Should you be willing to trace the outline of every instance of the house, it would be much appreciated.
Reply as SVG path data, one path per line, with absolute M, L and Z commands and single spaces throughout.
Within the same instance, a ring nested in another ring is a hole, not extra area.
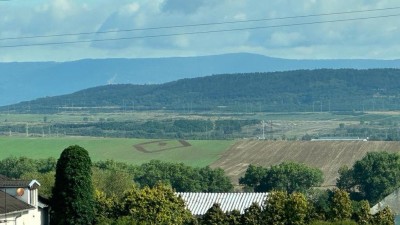
M 269 193 L 193 193 L 179 192 L 175 194 L 183 199 L 188 210 L 191 211 L 192 215 L 200 217 L 204 215 L 207 211 L 207 210 L 211 208 L 214 203 L 219 203 L 221 208 L 223 212 L 229 212 L 233 210 L 239 210 L 241 214 L 244 214 L 246 208 L 249 208 L 253 202 L 258 203 L 258 205 L 263 206 L 268 194 Z
M 389 207 L 392 211 L 395 216 L 395 223 L 396 225 L 400 224 L 400 188 L 399 188 L 393 192 L 389 195 L 387 196 L 378 203 L 371 208 L 370 213 L 373 214 L 377 213 L 378 212 L 386 207 Z
M 0 225 L 9 225 L 13 224 L 30 225 L 49 225 L 49 211 L 47 205 L 39 201 L 38 192 L 39 182 L 35 180 L 12 180 L 0 174 Z

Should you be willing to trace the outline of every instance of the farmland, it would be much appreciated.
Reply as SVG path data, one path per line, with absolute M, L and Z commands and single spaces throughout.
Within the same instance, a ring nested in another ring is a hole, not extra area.
M 23 156 L 37 159 L 51 157 L 58 158 L 62 150 L 70 145 L 79 145 L 87 149 L 93 161 L 106 160 L 110 159 L 131 164 L 138 165 L 154 159 L 169 162 L 181 162 L 191 166 L 200 167 L 210 165 L 214 168 L 221 167 L 236 184 L 239 177 L 243 175 L 249 164 L 257 165 L 265 167 L 278 164 L 285 161 L 290 161 L 304 163 L 322 170 L 325 178 L 324 186 L 335 185 L 338 169 L 343 165 L 351 166 L 357 160 L 361 159 L 367 152 L 374 151 L 400 152 L 400 142 L 354 141 L 278 141 L 254 140 L 192 140 L 186 141 L 178 140 L 110 138 L 78 137 L 64 137 L 52 138 L 0 137 L 1 146 L 0 159 L 12 156 Z
M 288 112 L 275 113 L 259 112 L 238 113 L 228 112 L 223 110 L 207 112 L 196 112 L 190 111 L 186 112 L 158 111 L 133 111 L 110 113 L 94 113 L 74 111 L 66 111 L 53 114 L 16 114 L 0 113 L 0 135 L 7 136 L 52 137 L 84 136 L 101 137 L 148 139 L 201 139 L 205 140 L 212 139 L 241 139 L 245 138 L 256 139 L 262 136 L 263 132 L 261 121 L 265 121 L 264 131 L 266 139 L 272 139 L 276 140 L 283 139 L 293 140 L 300 139 L 307 134 L 313 137 L 337 136 L 368 137 L 375 140 L 400 140 L 400 134 L 396 126 L 400 123 L 400 114 L 394 111 L 380 112 Z
M 367 152 L 386 150 L 394 153 L 400 150 L 400 142 L 380 142 L 376 141 L 360 142 L 320 142 L 298 141 L 306 135 L 316 138 L 321 137 L 370 137 L 370 140 L 384 140 L 399 136 L 400 113 L 392 111 L 386 112 L 292 112 L 270 113 L 260 112 L 238 113 L 227 112 L 222 109 L 214 112 L 190 112 L 182 113 L 166 111 L 152 111 L 148 112 L 136 111 L 113 113 L 89 113 L 72 111 L 53 114 L 1 114 L 0 159 L 12 156 L 22 156 L 33 158 L 59 157 L 60 152 L 69 145 L 80 145 L 88 150 L 93 161 L 106 160 L 110 159 L 137 165 L 155 159 L 170 162 L 181 162 L 191 166 L 201 167 L 209 165 L 223 168 L 234 182 L 243 174 L 249 164 L 261 165 L 266 167 L 285 161 L 295 161 L 320 168 L 325 174 L 325 185 L 333 185 L 340 165 L 350 166 Z M 228 127 L 238 121 L 239 128 L 235 130 L 224 130 L 224 126 Z M 265 140 L 255 140 L 263 137 L 262 120 L 265 121 L 264 134 Z M 197 126 L 174 126 L 183 124 L 176 121 Z M 139 137 L 129 137 L 134 131 Z M 84 136 L 80 131 L 87 132 Z M 179 132 L 175 128 L 182 128 Z M 178 137 L 178 132 L 183 137 Z
M 107 138 L 77 137 L 41 138 L 10 137 L 0 137 L 0 144 L 1 148 L 0 155 L 0 159 L 12 156 L 23 156 L 37 159 L 51 157 L 58 158 L 62 150 L 71 145 L 79 145 L 87 149 L 93 161 L 108 160 L 108 159 L 133 164 L 140 164 L 155 159 L 170 162 L 181 162 L 191 166 L 200 167 L 207 166 L 219 158 L 222 153 L 228 149 L 235 142 L 231 141 L 210 141 L 198 140 L 188 141 L 184 144 L 177 140 L 152 140 L 149 144 L 149 140 L 141 139 Z M 140 146 L 147 151 L 140 151 L 134 146 Z
M 278 164 L 285 161 L 289 161 L 303 163 L 307 165 L 321 169 L 324 174 L 325 180 L 322 186 L 330 186 L 335 185 L 338 174 L 337 172 L 340 167 L 344 165 L 351 167 L 354 162 L 362 158 L 367 152 L 376 151 L 400 152 L 400 142 L 352 141 L 270 141 L 244 140 L 238 142 L 222 155 L 220 159 L 213 163 L 211 167 L 219 167 L 225 170 L 228 176 L 230 176 L 233 182 L 237 182 L 238 178 L 243 175 L 249 164 L 266 167 Z

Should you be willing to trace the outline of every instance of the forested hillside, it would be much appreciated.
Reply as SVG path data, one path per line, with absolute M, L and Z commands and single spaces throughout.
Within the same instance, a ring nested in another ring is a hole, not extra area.
M 273 58 L 261 55 L 242 53 L 191 57 L 149 58 L 120 59 L 116 58 L 102 59 L 88 59 L 65 62 L 20 62 L 6 63 L 0 62 L 0 95 L 0 106 L 11 104 L 46 96 L 56 96 L 73 92 L 92 87 L 109 84 L 123 84 L 127 83 L 138 84 L 159 84 L 185 78 L 201 77 L 214 74 L 235 73 L 264 72 L 327 68 L 331 69 L 348 68 L 360 69 L 381 68 L 400 68 L 400 60 L 300 60 Z
M 320 69 L 318 70 L 302 70 L 282 72 L 231 74 L 224 74 L 198 78 L 186 79 L 155 85 L 138 85 L 126 84 L 102 86 L 83 90 L 67 95 L 43 98 L 0 108 L 2 111 L 21 112 L 35 112 L 48 113 L 69 110 L 100 110 L 109 111 L 138 110 L 175 110 L 180 111 L 215 110 L 237 112 L 248 112 L 301 111 L 305 112 L 330 111 L 362 111 L 393 110 L 400 109 L 400 69 L 376 69 L 364 70 L 342 69 L 335 70 L 331 69 Z

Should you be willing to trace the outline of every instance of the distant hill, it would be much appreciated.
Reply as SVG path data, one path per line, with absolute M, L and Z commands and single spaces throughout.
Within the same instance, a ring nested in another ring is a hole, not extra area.
M 68 62 L 42 62 L 0 63 L 0 105 L 6 105 L 34 99 L 41 97 L 62 95 L 88 88 L 102 85 L 113 84 L 159 84 L 185 78 L 201 77 L 216 74 L 285 71 L 293 70 L 329 68 L 333 69 L 346 68 L 360 69 L 381 68 L 400 68 L 400 60 L 297 60 L 273 58 L 260 55 L 241 53 L 220 55 L 196 57 L 155 58 L 133 59 L 90 59 Z
M 301 70 L 281 72 L 230 74 L 226 74 L 179 80 L 162 84 L 141 85 L 123 84 L 108 85 L 82 90 L 71 94 L 52 97 L 47 97 L 0 108 L 0 110 L 5 110 L 19 112 L 45 112 L 49 113 L 68 109 L 79 110 L 111 110 L 115 111 L 130 110 L 152 110 L 156 109 L 192 111 L 205 110 L 219 110 L 235 112 L 248 112 L 267 111 L 271 112 L 298 111 L 302 112 L 325 111 L 359 111 L 400 110 L 400 69 L 375 69 L 365 70 L 343 69 L 320 69 L 318 70 Z

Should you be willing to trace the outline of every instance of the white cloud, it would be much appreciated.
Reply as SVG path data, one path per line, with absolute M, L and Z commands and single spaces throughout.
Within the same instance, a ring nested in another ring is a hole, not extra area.
M 56 18 L 60 20 L 66 19 L 72 12 L 72 3 L 68 0 L 53 0 L 51 4 L 53 16 Z
M 240 21 L 246 20 L 247 19 L 247 15 L 244 13 L 236 13 L 238 14 L 234 15 L 234 19 Z
M 140 10 L 140 4 L 137 2 L 134 2 L 130 3 L 121 7 L 120 14 L 124 16 L 128 16 L 136 13 Z
M 175 46 L 176 46 L 180 48 L 186 48 L 190 46 L 190 42 L 188 37 L 184 35 L 180 35 L 180 36 L 175 37 L 173 43 L 174 41 Z
M 75 41 L 98 39 L 150 36 L 162 36 L 158 37 L 105 42 L 93 44 L 85 43 L 79 44 L 0 49 L 0 61 L 14 61 L 65 60 L 87 58 L 122 57 L 153 57 L 219 54 L 245 51 L 279 57 L 298 58 L 400 58 L 399 43 L 400 35 L 398 24 L 399 17 L 298 26 L 280 27 L 279 25 L 286 24 L 358 17 L 376 16 L 397 13 L 399 9 L 384 11 L 280 20 L 206 26 L 182 27 L 178 28 L 146 30 L 105 34 L 68 36 L 25 40 L 0 41 L 0 45 L 12 45 L 28 43 Z M 272 0 L 267 2 L 256 0 L 197 0 L 180 4 L 185 0 L 121 0 L 117 1 L 101 0 L 84 1 L 74 0 L 29 0 L 17 4 L 10 0 L 8 8 L 0 7 L 0 38 L 19 36 L 28 36 L 101 31 L 182 25 L 282 17 L 371 9 L 378 8 L 395 7 L 393 0 L 372 1 L 368 0 L 325 1 L 313 0 Z M 274 28 L 242 30 L 239 31 L 190 35 L 164 36 L 173 33 L 184 33 L 236 29 L 264 26 L 278 26 Z
M 274 32 L 271 36 L 270 40 L 269 41 L 269 45 L 272 45 L 276 47 L 285 46 L 290 46 L 294 45 L 299 42 L 303 40 L 303 38 L 301 34 L 297 32 L 281 32 L 277 31 L 279 32 Z

